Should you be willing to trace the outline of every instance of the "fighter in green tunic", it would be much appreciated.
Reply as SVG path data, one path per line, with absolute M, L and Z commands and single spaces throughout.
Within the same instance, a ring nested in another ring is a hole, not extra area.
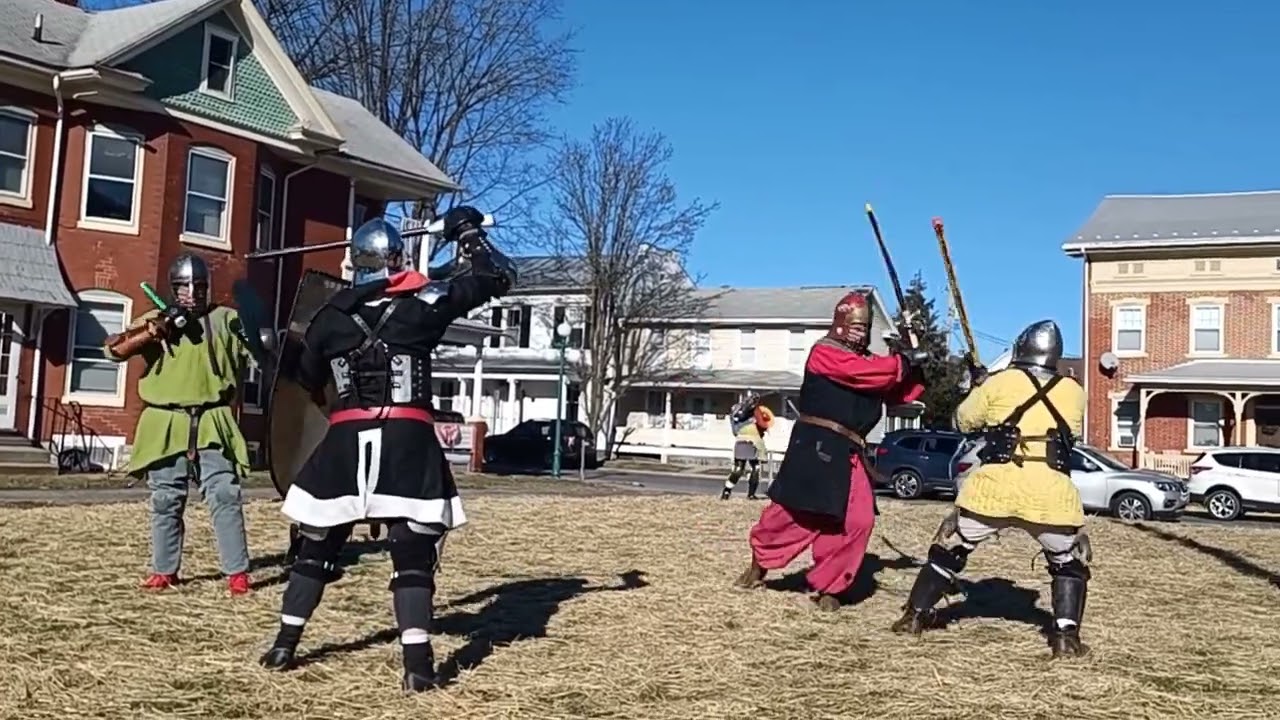
M 184 537 L 183 515 L 191 483 L 196 485 L 210 510 L 221 567 L 232 595 L 246 594 L 251 589 L 241 483 L 249 467 L 247 445 L 231 408 L 250 352 L 239 314 L 232 308 L 209 304 L 210 271 L 204 260 L 190 253 L 178 257 L 169 269 L 170 304 L 164 309 L 147 312 L 122 333 L 106 339 L 106 356 L 120 363 L 140 355 L 146 367 L 137 389 L 145 405 L 137 423 L 128 473 L 146 477 L 151 494 L 152 573 L 142 585 L 148 589 L 165 589 L 177 583 Z

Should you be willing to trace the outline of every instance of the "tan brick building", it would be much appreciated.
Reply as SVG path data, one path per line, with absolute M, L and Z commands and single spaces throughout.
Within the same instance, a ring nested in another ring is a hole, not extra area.
M 1227 445 L 1280 445 L 1280 191 L 1264 192 L 1154 196 L 1107 196 L 1063 250 L 1084 261 L 1084 385 L 1089 396 L 1086 441 L 1136 466 L 1183 470 L 1205 448 Z

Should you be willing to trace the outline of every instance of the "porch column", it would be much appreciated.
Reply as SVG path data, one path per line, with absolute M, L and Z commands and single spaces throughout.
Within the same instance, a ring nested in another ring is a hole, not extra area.
M 514 378 L 508 378 L 506 410 L 503 415 L 506 419 L 507 426 L 502 431 L 508 430 L 518 424 L 518 408 L 516 404 L 518 402 L 517 391 L 517 387 L 518 381 Z
M 668 451 L 671 446 L 671 440 L 670 435 L 672 420 L 672 392 L 669 390 L 665 392 L 664 401 L 664 414 L 663 427 L 662 446 L 660 452 L 660 462 L 667 463 L 669 456 Z
M 1139 465 L 1141 468 L 1147 449 L 1145 446 L 1145 421 L 1150 400 L 1155 393 L 1151 390 L 1146 388 L 1141 388 L 1139 391 L 1138 426 L 1135 441 L 1135 445 L 1139 453 Z M 1111 431 L 1108 428 L 1108 435 Z
M 1245 442 L 1243 422 L 1245 405 L 1247 401 L 1246 393 L 1242 392 L 1232 391 L 1227 394 L 1231 402 L 1234 419 L 1231 439 L 1224 438 L 1225 444 L 1236 446 L 1242 446 L 1246 444 Z
M 453 399 L 455 404 L 455 407 L 460 413 L 462 404 L 469 395 L 467 389 L 468 379 L 459 376 L 458 380 L 458 384 L 456 393 Z
M 477 346 L 477 352 L 471 381 L 473 384 L 472 392 L 471 415 L 474 420 L 478 420 L 482 419 L 482 411 L 481 404 L 483 395 L 482 391 L 483 381 L 483 346 Z

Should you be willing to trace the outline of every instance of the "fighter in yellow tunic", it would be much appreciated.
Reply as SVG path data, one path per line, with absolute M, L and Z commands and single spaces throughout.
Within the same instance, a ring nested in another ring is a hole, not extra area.
M 942 523 L 928 552 L 929 562 L 920 570 L 901 617 L 892 630 L 918 634 L 933 624 L 933 608 L 952 585 L 976 546 L 1007 527 L 1024 530 L 1040 541 L 1052 580 L 1053 626 L 1046 630 L 1054 657 L 1081 655 L 1088 651 L 1078 638 L 1090 576 L 1088 539 L 1083 533 L 1084 515 L 1079 493 L 1069 477 L 1069 461 L 1072 444 L 1082 431 L 1086 395 L 1079 384 L 1056 373 L 1062 350 L 1062 338 L 1057 323 L 1045 320 L 1027 327 L 1015 342 L 1011 367 L 982 380 L 979 372 L 974 388 L 955 412 L 958 429 L 966 433 L 983 431 L 982 464 L 961 486 L 952 512 Z
M 764 441 L 764 435 L 771 426 L 774 418 L 772 411 L 762 403 L 758 396 L 750 395 L 744 401 L 733 408 L 730 414 L 730 422 L 735 439 L 733 467 L 722 491 L 721 500 L 728 500 L 731 496 L 732 491 L 749 465 L 750 469 L 748 484 L 748 499 L 758 499 L 757 492 L 760 480 L 760 458 L 767 458 L 767 451 Z

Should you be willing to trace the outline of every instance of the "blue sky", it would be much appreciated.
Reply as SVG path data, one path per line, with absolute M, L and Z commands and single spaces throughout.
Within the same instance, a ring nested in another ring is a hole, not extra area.
M 676 150 L 670 171 L 682 194 L 721 202 L 697 241 L 690 267 L 709 283 L 751 286 L 876 283 L 888 294 L 888 282 L 862 209 L 873 202 L 903 280 L 919 269 L 944 304 L 945 280 L 929 218 L 943 216 L 972 324 L 979 332 L 1010 339 L 1027 323 L 1050 316 L 1062 324 L 1069 352 L 1079 351 L 1082 267 L 1058 249 L 1107 193 L 1192 192 L 1274 189 L 1280 145 L 1275 28 L 1280 26 L 1280 4 L 1249 0 L 1218 4 L 1180 0 L 1048 2 L 1029 0 L 942 1 L 566 0 L 566 22 L 579 29 L 580 87 L 553 119 L 564 132 L 584 135 L 597 120 L 620 114 L 667 135 Z M 988 361 L 1001 347 L 989 341 L 979 347 Z

